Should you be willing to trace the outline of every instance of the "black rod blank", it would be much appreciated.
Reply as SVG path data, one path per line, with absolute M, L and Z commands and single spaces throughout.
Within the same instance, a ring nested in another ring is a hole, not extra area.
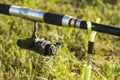
M 10 5 L 2 4 L 0 4 L 0 13 L 4 14 L 9 15 L 9 11 Z

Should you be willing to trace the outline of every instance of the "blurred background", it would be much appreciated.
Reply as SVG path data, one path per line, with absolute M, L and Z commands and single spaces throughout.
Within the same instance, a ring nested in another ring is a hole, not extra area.
M 23 19 L 18 17 L 10 16 L 8 16 L 0 14 L 0 80 L 81 80 L 82 74 L 83 65 L 86 63 L 87 57 L 87 50 L 88 40 L 87 31 L 85 30 L 81 30 L 69 28 L 64 28 L 53 25 L 46 24 L 43 22 L 39 23 L 39 26 L 37 32 L 38 37 L 42 38 L 43 37 L 48 40 L 52 42 L 56 42 L 58 41 L 62 42 L 62 47 L 58 50 L 56 55 L 52 57 L 47 56 L 47 57 L 42 56 L 32 51 L 24 50 L 25 49 L 20 49 L 16 44 L 17 39 L 22 38 L 22 39 L 32 35 L 33 26 L 33 22 L 28 20 Z M 0 0 L 0 4 L 1 3 L 20 6 L 24 7 L 33 8 L 39 10 L 47 11 L 56 13 L 65 14 L 81 19 L 83 19 L 89 21 L 95 22 L 97 18 L 101 18 L 101 23 L 104 24 L 119 26 L 120 28 L 120 1 L 118 0 Z M 101 33 L 98 33 L 96 37 L 94 50 L 94 54 L 92 62 L 92 67 L 93 65 L 92 71 L 91 80 L 120 80 L 120 37 L 110 35 Z

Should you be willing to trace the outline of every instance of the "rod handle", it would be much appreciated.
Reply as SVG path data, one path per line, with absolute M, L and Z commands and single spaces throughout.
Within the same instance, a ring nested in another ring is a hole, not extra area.
M 9 9 L 11 6 L 6 4 L 0 3 L 0 13 L 8 15 L 11 15 L 9 13 Z

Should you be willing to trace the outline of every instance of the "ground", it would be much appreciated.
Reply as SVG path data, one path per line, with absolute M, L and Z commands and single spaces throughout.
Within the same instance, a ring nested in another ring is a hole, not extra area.
M 79 29 L 65 28 L 58 26 L 47 24 L 43 22 L 39 23 L 39 26 L 37 32 L 38 37 L 42 38 L 43 37 L 50 41 L 54 43 L 58 41 L 62 42 L 62 45 L 60 49 L 58 49 L 57 53 L 55 56 L 49 57 L 50 56 L 45 57 L 40 55 L 35 52 L 22 49 L 19 48 L 16 44 L 17 39 L 23 38 L 22 39 L 32 35 L 33 26 L 33 22 L 28 20 L 23 19 L 18 17 L 5 15 L 0 14 L 0 80 L 54 80 L 81 80 L 83 71 L 83 67 L 86 63 L 87 59 L 87 50 L 88 40 L 87 31 L 85 30 Z M 97 18 L 101 18 L 101 23 L 104 24 L 119 26 L 120 28 L 120 1 L 118 0 L 85 0 L 9 0 L 1 0 L 0 3 L 3 3 L 13 5 L 21 6 L 25 7 L 32 8 L 39 10 L 47 11 L 57 13 L 70 15 L 80 19 L 83 19 L 89 21 L 95 22 Z M 120 37 L 102 33 L 97 33 L 96 39 L 95 40 L 94 53 L 92 61 L 92 69 L 91 80 L 120 80 Z

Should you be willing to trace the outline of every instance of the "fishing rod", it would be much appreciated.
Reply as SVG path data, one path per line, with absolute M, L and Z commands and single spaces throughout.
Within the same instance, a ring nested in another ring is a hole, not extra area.
M 32 9 L 18 6 L 3 4 L 1 2 L 0 7 L 0 13 L 2 14 L 14 16 L 17 16 L 27 19 L 38 22 L 43 21 L 46 23 L 55 25 L 60 26 L 67 27 L 71 27 L 81 29 L 87 29 L 87 21 L 80 19 L 75 18 L 71 16 L 59 14 L 54 13 L 50 12 L 46 12 L 39 10 Z M 93 22 L 91 22 L 92 26 L 92 30 L 99 32 L 105 33 L 117 36 L 120 36 L 120 28 L 118 27 L 117 27 L 110 25 L 101 24 Z
M 18 46 L 24 49 L 32 50 L 38 53 L 42 54 L 46 56 L 47 55 L 55 55 L 58 47 L 62 44 L 58 43 L 56 43 L 54 44 L 49 41 L 47 41 L 43 39 L 39 39 L 36 35 L 35 32 L 36 34 L 37 22 L 45 21 L 44 22 L 46 23 L 55 25 L 60 26 L 67 27 L 71 27 L 81 29 L 86 29 L 87 31 L 87 21 L 80 19 L 75 18 L 71 16 L 67 15 L 58 14 L 50 12 L 46 12 L 39 10 L 37 10 L 29 8 L 17 6 L 4 4 L 0 3 L 0 14 L 4 14 L 6 15 L 22 17 L 23 18 L 34 21 L 34 30 L 33 34 L 30 38 L 22 39 L 24 40 L 20 39 L 17 42 L 17 44 Z M 120 36 L 120 28 L 113 26 L 91 22 L 91 29 L 95 31 L 109 34 L 117 36 Z

